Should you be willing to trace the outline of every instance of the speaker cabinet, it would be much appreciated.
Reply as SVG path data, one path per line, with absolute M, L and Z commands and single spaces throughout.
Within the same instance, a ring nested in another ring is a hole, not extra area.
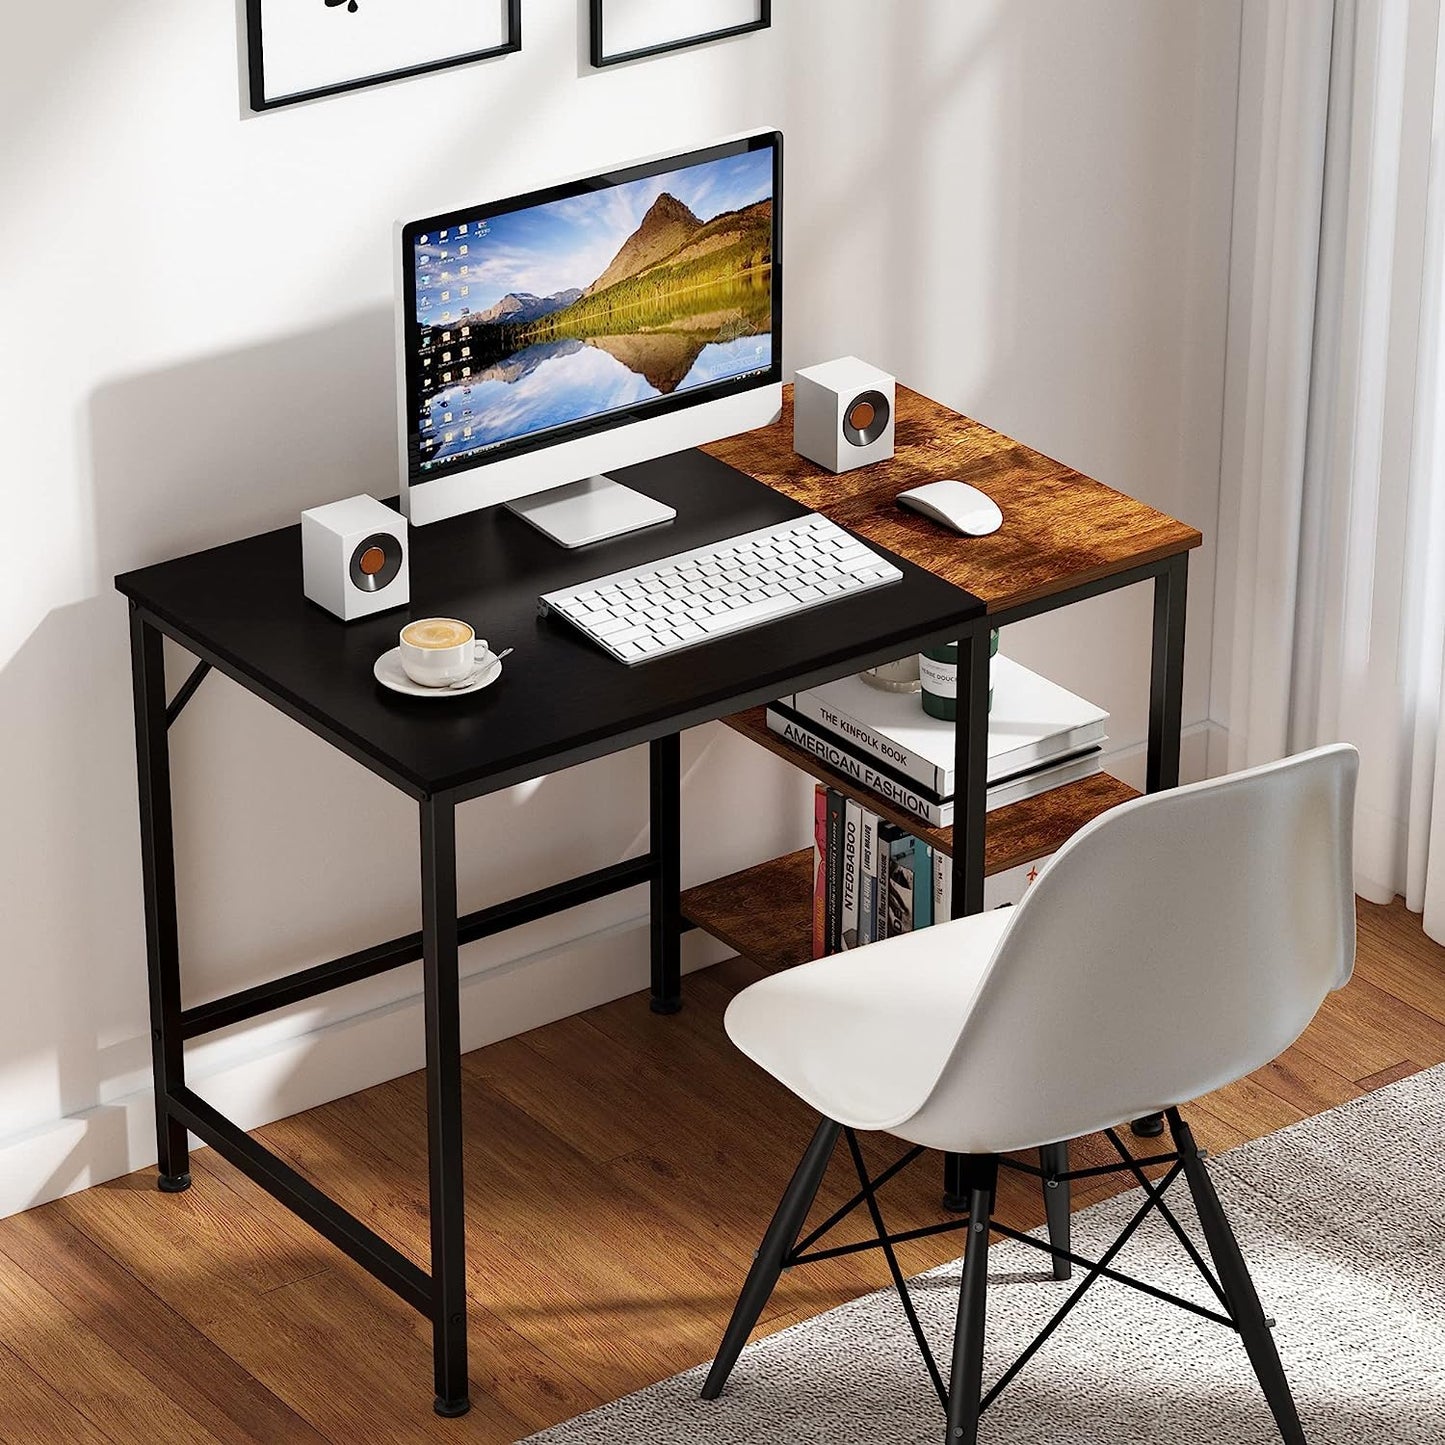
M 346 621 L 407 605 L 409 598 L 409 564 L 406 518 L 368 495 L 358 495 L 301 513 L 303 584 L 306 597 Z
M 851 355 L 797 371 L 794 384 L 794 448 L 799 454 L 836 473 L 890 458 L 894 452 L 894 429 L 895 379 L 891 376 Z

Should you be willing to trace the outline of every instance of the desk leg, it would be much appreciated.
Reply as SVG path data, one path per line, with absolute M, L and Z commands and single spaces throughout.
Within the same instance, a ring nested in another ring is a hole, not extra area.
M 985 856 L 990 626 L 986 618 L 958 643 L 957 692 L 957 722 L 955 736 L 955 817 L 953 830 L 952 917 L 962 917 L 982 911 Z
M 650 836 L 651 876 L 650 880 L 651 1010 L 660 1014 L 674 1014 L 681 1009 L 681 978 L 680 852 L 681 842 L 680 763 L 680 735 L 672 734 L 650 742 Z
M 420 835 L 432 1297 L 436 1413 L 449 1418 L 468 1411 L 464 1198 L 455 827 L 455 806 L 450 796 L 424 800 L 420 806 Z
M 958 643 L 957 716 L 955 739 L 955 808 L 951 888 L 952 894 L 951 917 L 958 918 L 983 911 L 985 855 L 990 622 L 985 617 Z M 969 1192 L 960 1155 L 946 1154 L 944 1164 L 943 1208 L 962 1213 L 968 1209 Z
M 158 1156 L 158 1188 L 163 1192 L 180 1192 L 190 1186 L 187 1129 L 169 1114 L 168 1098 L 184 1085 L 183 1041 L 180 1024 L 181 994 L 174 851 L 166 713 L 167 707 L 162 634 L 146 622 L 134 606 L 129 614 L 145 917 Z
M 1188 560 L 1188 552 L 1169 559 L 1155 581 L 1146 791 L 1153 792 L 1178 786 L 1182 717 L 1182 700 Z
M 1146 789 L 1149 793 L 1178 786 L 1179 780 L 1188 552 L 1169 559 L 1155 580 Z M 1137 1138 L 1156 1138 L 1164 1133 L 1164 1115 L 1156 1114 L 1135 1120 L 1130 1128 Z

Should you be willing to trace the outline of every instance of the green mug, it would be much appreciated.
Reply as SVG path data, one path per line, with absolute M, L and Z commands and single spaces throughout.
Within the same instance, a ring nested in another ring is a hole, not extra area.
M 947 721 L 957 721 L 957 686 L 958 644 L 950 643 L 926 650 L 918 656 L 922 687 L 921 698 L 924 711 L 930 716 Z M 991 629 L 989 652 L 990 659 L 997 654 L 999 642 L 999 629 Z M 993 687 L 989 687 L 989 707 L 991 711 L 993 697 Z

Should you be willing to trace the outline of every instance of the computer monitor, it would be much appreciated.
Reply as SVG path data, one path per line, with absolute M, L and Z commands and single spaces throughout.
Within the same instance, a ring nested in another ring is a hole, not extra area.
M 566 546 L 578 545 L 669 519 L 673 510 L 605 478 L 605 472 L 775 421 L 781 409 L 781 134 L 767 132 L 399 225 L 398 339 L 402 501 L 410 521 L 420 525 L 503 501 Z

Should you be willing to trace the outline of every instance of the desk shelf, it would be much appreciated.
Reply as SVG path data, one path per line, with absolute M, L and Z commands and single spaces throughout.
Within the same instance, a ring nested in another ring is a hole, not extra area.
M 812 951 L 813 850 L 808 848 L 772 859 L 723 878 L 684 891 L 681 900 L 681 916 L 758 965 L 772 972 L 810 960 Z
M 1134 788 L 1105 772 L 996 810 L 988 815 L 985 872 L 987 876 L 1052 853 L 1087 822 L 1116 805 L 1139 796 Z M 880 817 L 905 829 L 951 858 L 953 851 L 953 829 L 933 827 L 831 768 L 815 755 L 786 741 L 767 727 L 764 708 L 758 707 L 724 718 L 725 724 L 830 787 L 859 802 Z
M 813 850 L 802 849 L 685 891 L 681 901 L 682 917 L 766 969 L 776 970 L 808 960 L 812 950 Z M 987 825 L 985 873 L 994 874 L 1052 853 L 1089 821 L 1113 807 L 1140 795 L 1134 788 L 1105 772 L 989 813 Z M 768 729 L 762 707 L 725 718 L 725 724 L 822 782 L 855 799 L 883 818 L 898 824 L 951 856 L 952 828 L 932 828 L 830 768 L 814 755 L 796 747 Z

